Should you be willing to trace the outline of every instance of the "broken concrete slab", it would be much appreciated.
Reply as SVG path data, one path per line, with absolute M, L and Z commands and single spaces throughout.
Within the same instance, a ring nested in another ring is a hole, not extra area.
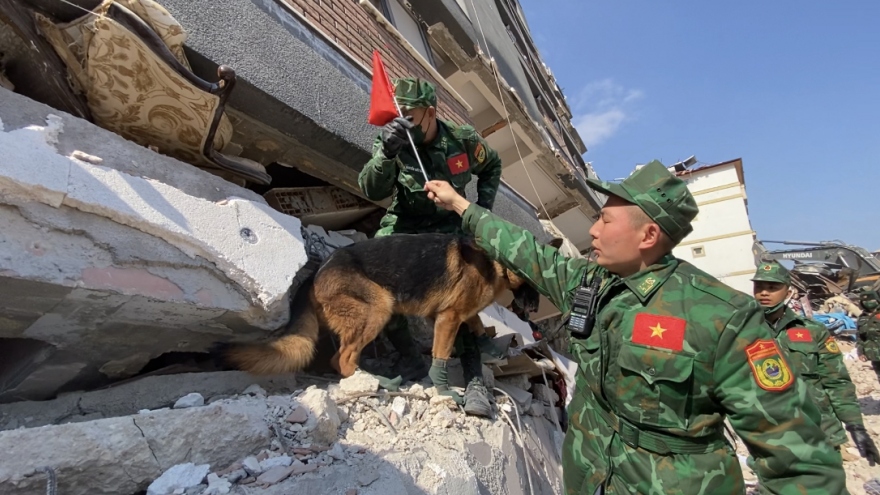
M 0 444 L 11 447 L 0 450 L 0 492 L 10 495 L 43 495 L 46 484 L 44 474 L 28 475 L 33 469 L 43 466 L 51 466 L 57 472 L 59 492 L 65 495 L 88 495 L 96 493 L 110 493 L 131 494 L 145 488 L 163 472 L 151 451 L 146 439 L 131 417 L 102 420 L 84 423 L 0 432 Z
M 241 458 L 242 453 L 251 453 L 269 444 L 272 434 L 264 420 L 267 409 L 266 402 L 255 398 L 242 398 L 232 401 L 219 401 L 207 406 L 176 410 L 159 410 L 133 417 L 134 423 L 142 431 L 157 462 L 163 469 L 184 462 L 204 463 L 225 466 Z
M 167 352 L 202 352 L 216 341 L 256 339 L 285 323 L 289 315 L 287 297 L 307 259 L 299 220 L 270 208 L 261 197 L 194 167 L 157 154 L 68 115 L 57 115 L 48 107 L 0 89 L 1 149 L 10 150 L 0 171 L 0 226 L 10 241 L 0 244 L 0 285 L 14 292 L 37 283 L 47 287 L 48 300 L 14 298 L 0 310 L 0 338 L 28 338 L 53 347 L 18 360 L 14 368 L 0 374 L 0 402 L 51 398 L 59 389 L 91 387 L 132 376 L 153 359 Z M 122 331 L 128 337 L 119 342 Z
M 0 405 L 0 431 L 22 427 L 34 427 L 55 424 L 129 415 L 144 409 L 170 408 L 180 396 L 198 390 L 210 403 L 214 397 L 232 396 L 240 393 L 253 384 L 258 384 L 272 394 L 293 392 L 298 384 L 293 374 L 259 377 L 238 371 L 186 373 L 145 377 L 109 388 L 90 392 L 65 394 L 56 399 L 48 401 L 24 401 Z

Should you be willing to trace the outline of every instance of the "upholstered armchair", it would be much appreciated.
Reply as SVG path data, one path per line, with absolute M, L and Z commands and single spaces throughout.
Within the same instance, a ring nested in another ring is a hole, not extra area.
M 178 22 L 160 5 L 152 0 L 105 0 L 89 12 L 69 22 L 56 23 L 40 13 L 35 13 L 38 28 L 68 67 L 70 84 L 75 91 L 85 94 L 95 124 L 140 144 L 201 168 L 210 169 L 222 176 L 230 175 L 266 186 L 272 180 L 260 163 L 220 152 L 231 140 L 233 128 L 223 110 L 236 81 L 234 69 L 221 65 L 218 69 L 218 82 L 207 82 L 193 73 L 183 51 L 186 34 Z

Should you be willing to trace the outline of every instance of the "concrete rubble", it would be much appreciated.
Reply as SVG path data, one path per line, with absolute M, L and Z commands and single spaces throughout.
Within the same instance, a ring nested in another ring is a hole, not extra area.
M 0 339 L 5 339 L 0 375 L 0 402 L 49 399 L 60 392 L 93 388 L 134 376 L 150 362 L 168 353 L 204 352 L 215 342 L 232 339 L 251 340 L 264 336 L 289 319 L 288 295 L 308 260 L 300 220 L 272 209 L 261 196 L 209 173 L 146 149 L 96 126 L 9 91 L 0 88 L 0 148 L 4 153 L 0 176 L 0 228 L 5 234 L 0 241 Z
M 120 417 L 0 432 L 0 443 L 16 447 L 0 452 L 0 492 L 11 495 L 38 494 L 45 492 L 45 475 L 34 471 L 39 466 L 50 466 L 58 473 L 58 494 L 73 495 L 101 493 L 134 494 L 146 490 L 147 495 L 208 494 L 357 493 L 361 495 L 387 493 L 476 494 L 485 493 L 561 493 L 559 451 L 534 449 L 539 445 L 553 445 L 554 423 L 545 415 L 533 415 L 510 405 L 505 396 L 497 397 L 500 415 L 490 420 L 468 416 L 457 406 L 421 383 L 402 388 L 399 392 L 344 392 L 353 389 L 344 381 L 321 388 L 315 385 L 289 393 L 261 396 L 242 394 L 183 409 L 164 408 Z

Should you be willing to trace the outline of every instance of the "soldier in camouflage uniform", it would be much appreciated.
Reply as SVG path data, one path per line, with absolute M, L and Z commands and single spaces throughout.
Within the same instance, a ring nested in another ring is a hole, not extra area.
M 858 333 L 857 351 L 861 361 L 870 361 L 880 381 L 880 295 L 875 288 L 870 288 L 866 287 L 860 293 L 860 304 L 864 311 L 858 319 L 857 325 Z
M 880 458 L 877 448 L 865 429 L 855 389 L 836 342 L 824 325 L 798 315 L 784 304 L 791 282 L 790 272 L 779 262 L 762 262 L 753 278 L 754 295 L 763 309 L 766 323 L 780 346 L 786 350 L 795 374 L 806 383 L 810 396 L 817 405 L 822 415 L 821 426 L 833 447 L 838 448 L 848 440 L 842 422 L 851 433 L 854 442 L 860 453 L 873 466 Z
M 438 207 L 428 199 L 424 187 L 425 180 L 406 133 L 410 131 L 428 178 L 449 181 L 461 195 L 473 176 L 477 176 L 478 204 L 491 211 L 500 182 L 502 167 L 499 156 L 472 127 L 438 119 L 436 115 L 436 94 L 433 84 L 417 78 L 395 79 L 395 97 L 403 114 L 385 126 L 374 141 L 373 156 L 359 174 L 358 183 L 367 198 L 374 201 L 393 198 L 375 236 L 436 232 L 461 233 L 460 220 L 457 215 Z M 481 350 L 494 357 L 501 356 L 488 337 L 477 339 L 463 326 L 456 338 L 456 350 L 462 362 L 467 388 L 464 399 L 466 413 L 490 416 L 488 393 L 482 382 Z M 423 378 L 428 371 L 420 357 L 404 316 L 395 315 L 383 331 L 402 356 L 392 371 L 406 380 Z M 445 363 L 434 363 L 431 372 L 433 377 L 443 383 L 446 376 Z M 452 392 L 457 401 L 462 399 Z
M 575 389 L 568 409 L 570 424 L 563 446 L 563 474 L 566 494 L 745 494 L 740 462 L 722 432 L 726 417 L 756 460 L 754 466 L 766 494 L 847 494 L 841 456 L 831 447 L 819 426 L 820 412 L 806 397 L 806 387 L 793 376 L 792 369 L 764 323 L 762 310 L 753 298 L 732 289 L 688 263 L 672 257 L 671 249 L 688 234 L 698 209 L 684 182 L 670 173 L 661 163 L 654 160 L 617 185 L 589 179 L 589 186 L 610 196 L 591 230 L 595 260 L 565 258 L 554 248 L 539 244 L 530 233 L 469 202 L 438 180 L 426 186 L 435 202 L 462 215 L 463 226 L 489 254 L 527 279 L 565 314 L 582 307 L 584 286 L 596 291 L 593 309 L 580 314 L 587 323 L 570 325 L 584 330 L 571 333 L 571 351 L 578 364 Z

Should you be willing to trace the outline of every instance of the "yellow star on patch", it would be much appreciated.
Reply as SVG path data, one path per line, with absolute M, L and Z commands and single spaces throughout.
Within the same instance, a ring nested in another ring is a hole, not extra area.
M 459 168 L 459 169 L 463 167 L 462 161 L 460 160 L 459 159 L 456 163 L 457 168 Z
M 796 334 L 798 338 L 802 338 L 803 337 L 803 333 L 801 332 L 799 332 Z
M 663 334 L 666 330 L 658 323 L 653 327 L 649 327 L 652 331 L 651 337 L 658 337 L 662 339 L 663 337 L 662 333 Z

